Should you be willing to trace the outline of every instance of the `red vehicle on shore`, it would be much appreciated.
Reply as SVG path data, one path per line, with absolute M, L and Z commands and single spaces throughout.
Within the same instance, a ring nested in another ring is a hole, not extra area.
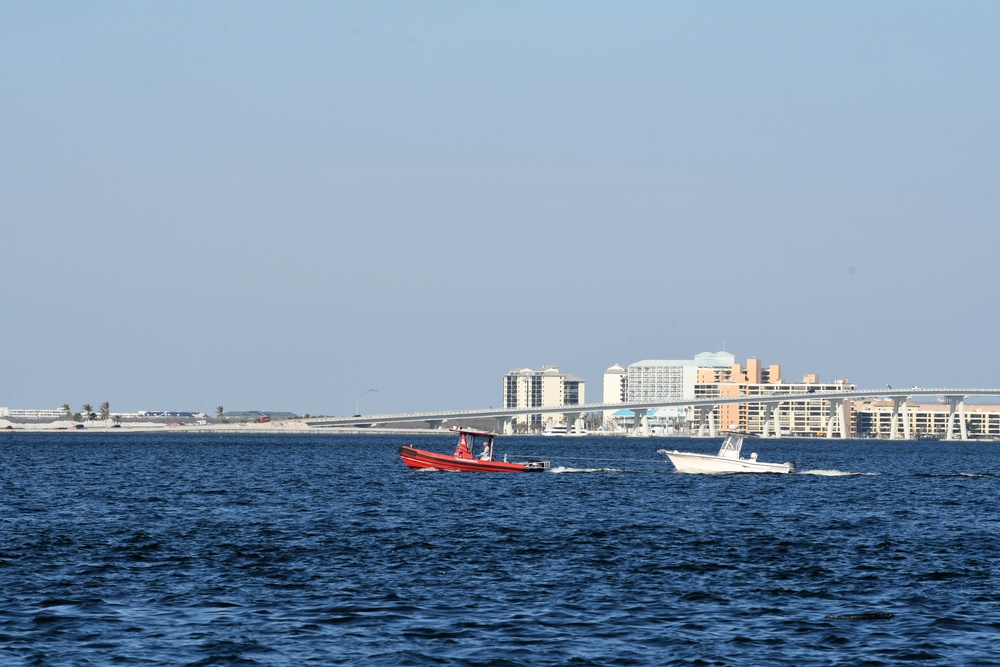
M 494 460 L 494 443 L 495 433 L 465 428 L 452 428 L 451 431 L 459 434 L 459 441 L 454 454 L 444 454 L 418 449 L 410 445 L 400 446 L 399 453 L 404 463 L 412 469 L 430 469 L 469 472 L 543 472 L 549 468 L 549 462 L 534 459 L 523 462 L 508 462 L 505 456 L 503 461 Z

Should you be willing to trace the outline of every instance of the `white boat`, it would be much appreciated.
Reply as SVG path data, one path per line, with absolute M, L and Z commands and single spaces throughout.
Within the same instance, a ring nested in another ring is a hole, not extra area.
M 588 434 L 588 431 L 572 429 L 563 424 L 561 425 L 552 425 L 545 430 L 542 434 L 544 436 L 567 436 L 571 437 L 576 436 L 583 436 Z
M 756 453 L 752 453 L 750 458 L 741 458 L 740 454 L 745 434 L 734 432 L 727 434 L 717 455 L 702 454 L 661 449 L 657 452 L 667 456 L 678 472 L 683 473 L 715 474 L 722 473 L 793 473 L 797 470 L 794 462 L 776 463 L 758 462 Z

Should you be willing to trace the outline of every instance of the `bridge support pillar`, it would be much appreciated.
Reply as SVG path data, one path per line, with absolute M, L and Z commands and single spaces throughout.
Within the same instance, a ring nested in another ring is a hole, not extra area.
M 779 440 L 782 436 L 780 426 L 780 403 L 767 403 L 765 409 L 765 424 L 764 422 L 762 437 L 772 437 Z
M 562 414 L 566 425 L 566 434 L 569 435 L 578 434 L 577 427 L 577 423 L 581 415 L 579 412 L 568 412 Z
M 497 428 L 498 432 L 504 435 L 510 435 L 513 433 L 512 420 L 512 416 L 502 416 L 497 418 L 498 422 L 498 426 Z
M 846 399 L 831 400 L 827 420 L 826 437 L 830 439 L 834 438 L 834 432 L 835 428 L 839 428 L 840 439 L 848 439 L 850 432 L 849 425 L 847 421 L 847 404 L 850 399 Z
M 430 429 L 436 430 L 440 430 L 445 420 L 427 420 Z
M 949 402 L 949 414 L 946 429 L 945 440 L 954 440 L 954 424 L 957 417 L 959 423 L 961 440 L 967 440 L 968 438 L 964 406 L 965 395 L 950 395 L 945 397 Z
M 706 421 L 708 428 L 709 437 L 717 437 L 717 432 L 715 418 L 715 408 L 718 406 L 703 406 L 699 408 L 699 424 L 698 437 L 704 437 L 705 433 Z
M 910 432 L 908 414 L 906 403 L 907 396 L 892 396 L 893 404 L 893 409 L 890 427 L 890 439 L 893 440 L 899 439 L 899 430 L 898 426 L 900 418 L 902 415 L 904 439 L 910 440 Z M 902 414 L 900 409 L 902 406 Z
M 850 399 L 846 398 L 838 400 L 838 420 L 839 422 L 841 439 L 846 439 L 850 437 L 850 425 L 847 419 L 847 405 Z
M 649 428 L 647 415 L 648 409 L 633 409 L 634 416 L 632 434 L 635 435 L 641 435 L 644 437 L 649 437 Z

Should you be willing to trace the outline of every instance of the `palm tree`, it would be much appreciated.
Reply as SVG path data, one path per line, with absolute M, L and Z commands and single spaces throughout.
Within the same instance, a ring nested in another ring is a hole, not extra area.
M 92 405 L 88 403 L 83 405 L 81 409 L 81 413 L 86 420 L 92 420 L 94 415 Z
M 120 424 L 122 420 L 122 418 L 120 414 L 116 414 L 112 417 L 112 421 L 116 424 Z
M 216 410 L 217 418 L 219 422 L 225 422 L 224 413 L 225 411 L 223 405 L 217 405 Z
M 106 421 L 110 420 L 110 406 L 109 401 L 105 401 L 100 404 L 100 416 L 101 420 Z
M 64 414 L 64 415 L 67 420 L 71 420 L 73 415 L 72 411 L 68 403 L 64 403 L 60 409 Z

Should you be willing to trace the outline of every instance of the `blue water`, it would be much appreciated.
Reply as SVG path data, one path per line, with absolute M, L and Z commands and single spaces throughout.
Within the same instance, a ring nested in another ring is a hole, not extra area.
M 600 438 L 508 438 L 498 441 L 498 452 L 547 455 L 557 471 L 540 474 L 471 474 L 409 471 L 395 453 L 401 443 L 449 451 L 451 437 L 241 436 L 16 433 L 0 435 L 0 664 L 5 665 L 854 665 L 1000 665 L 996 634 L 1000 629 L 1000 445 L 993 443 L 897 443 L 854 441 L 749 441 L 762 460 L 798 462 L 799 475 L 692 476 L 675 474 L 656 448 L 713 451 L 716 441 Z

